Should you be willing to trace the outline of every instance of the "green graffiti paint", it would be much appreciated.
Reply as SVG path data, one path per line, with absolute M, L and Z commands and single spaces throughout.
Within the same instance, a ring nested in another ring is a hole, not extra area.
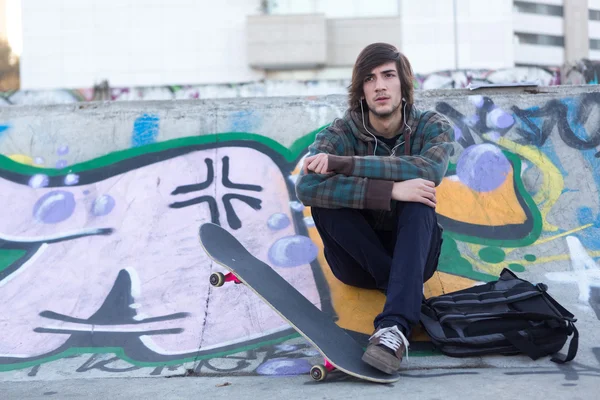
M 470 262 L 464 258 L 462 256 L 458 248 L 457 242 L 444 233 L 444 240 L 440 257 L 438 269 L 439 271 L 475 280 L 488 282 L 497 279 L 497 277 L 474 270 Z
M 275 140 L 261 135 L 242 132 L 232 132 L 188 137 L 164 141 L 113 152 L 94 159 L 70 166 L 69 173 L 75 173 L 100 168 L 141 155 L 182 147 L 232 141 L 250 141 L 264 144 L 283 156 L 287 162 L 294 162 L 300 155 L 314 140 L 317 133 L 328 125 L 325 125 L 296 140 L 288 149 Z M 20 174 L 31 175 L 42 173 L 49 176 L 56 176 L 64 174 L 64 170 L 31 166 L 16 162 L 4 155 L 0 155 L 0 169 L 6 169 Z
M 514 263 L 510 263 L 508 267 L 509 269 L 515 272 L 523 272 L 525 271 L 525 267 L 523 265 Z
M 218 358 L 247 351 L 254 350 L 265 346 L 269 346 L 284 342 L 301 336 L 295 332 L 291 334 L 277 339 L 269 340 L 250 345 L 244 346 L 230 350 L 199 356 L 166 361 L 154 362 L 137 361 L 127 356 L 122 348 L 118 347 L 105 347 L 101 348 L 87 347 L 78 347 L 70 348 L 61 353 L 57 354 L 37 360 L 13 364 L 0 364 L 0 372 L 23 369 L 77 355 L 90 354 L 112 354 L 119 359 L 138 367 L 152 367 L 176 365 L 206 359 Z
M 0 272 L 12 265 L 15 262 L 27 253 L 23 250 L 0 250 Z
M 481 249 L 478 254 L 482 261 L 495 264 L 504 261 L 506 255 L 504 251 L 500 248 L 496 247 L 486 247 Z
M 529 262 L 533 262 L 537 260 L 537 257 L 535 255 L 531 254 L 528 254 L 524 256 L 524 259 Z

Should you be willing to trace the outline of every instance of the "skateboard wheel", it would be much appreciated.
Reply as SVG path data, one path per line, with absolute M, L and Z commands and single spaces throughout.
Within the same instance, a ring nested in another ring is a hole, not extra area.
M 326 378 L 328 373 L 326 368 L 322 365 L 316 365 L 311 368 L 310 373 L 312 379 L 316 381 L 322 381 Z
M 219 272 L 215 272 L 217 273 L 212 273 L 210 276 L 210 284 L 215 287 L 222 287 L 225 282 L 225 275 Z

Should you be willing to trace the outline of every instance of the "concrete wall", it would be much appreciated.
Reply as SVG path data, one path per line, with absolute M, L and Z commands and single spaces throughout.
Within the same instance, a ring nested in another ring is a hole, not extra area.
M 297 202 L 292 185 L 302 159 L 317 130 L 344 112 L 345 97 L 331 97 L 70 104 L 43 107 L 21 106 L 0 108 L 0 331 L 0 379 L 63 379 L 100 376 L 160 376 L 195 372 L 201 374 L 245 373 L 274 375 L 306 373 L 317 353 L 247 288 L 235 284 L 214 290 L 208 283 L 209 273 L 222 269 L 209 261 L 198 242 L 198 227 L 207 220 L 220 223 L 340 325 L 364 339 L 384 300 L 382 293 L 350 288 L 339 283 L 331 274 L 322 254 L 322 244 L 312 222 L 310 210 Z M 494 279 L 504 267 L 531 281 L 548 283 L 552 295 L 576 315 L 581 335 L 577 369 L 597 369 L 600 304 L 600 200 L 599 137 L 600 93 L 596 86 L 540 89 L 540 94 L 515 91 L 434 91 L 417 93 L 417 105 L 438 110 L 454 123 L 457 142 L 448 175 L 438 189 L 438 214 L 446 229 L 439 271 L 425 286 L 425 295 L 430 296 Z M 534 362 L 524 357 L 448 358 L 432 353 L 427 338 L 418 330 L 412 339 L 409 368 L 516 365 L 561 373 L 547 358 Z M 180 189 L 195 184 L 194 191 Z

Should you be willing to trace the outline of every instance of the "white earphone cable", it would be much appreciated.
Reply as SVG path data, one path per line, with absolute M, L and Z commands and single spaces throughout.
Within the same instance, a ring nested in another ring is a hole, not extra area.
M 376 136 L 369 131 L 366 126 L 364 116 L 363 101 L 362 98 L 360 102 L 361 108 L 361 113 L 363 126 L 366 131 L 374 138 L 375 141 L 374 154 L 373 154 L 375 157 L 378 143 Z

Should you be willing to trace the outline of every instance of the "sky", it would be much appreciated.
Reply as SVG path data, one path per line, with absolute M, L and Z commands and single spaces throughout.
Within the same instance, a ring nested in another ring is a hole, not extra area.
M 22 40 L 21 9 L 21 0 L 6 0 L 7 38 L 14 54 L 20 56 L 22 51 Z

